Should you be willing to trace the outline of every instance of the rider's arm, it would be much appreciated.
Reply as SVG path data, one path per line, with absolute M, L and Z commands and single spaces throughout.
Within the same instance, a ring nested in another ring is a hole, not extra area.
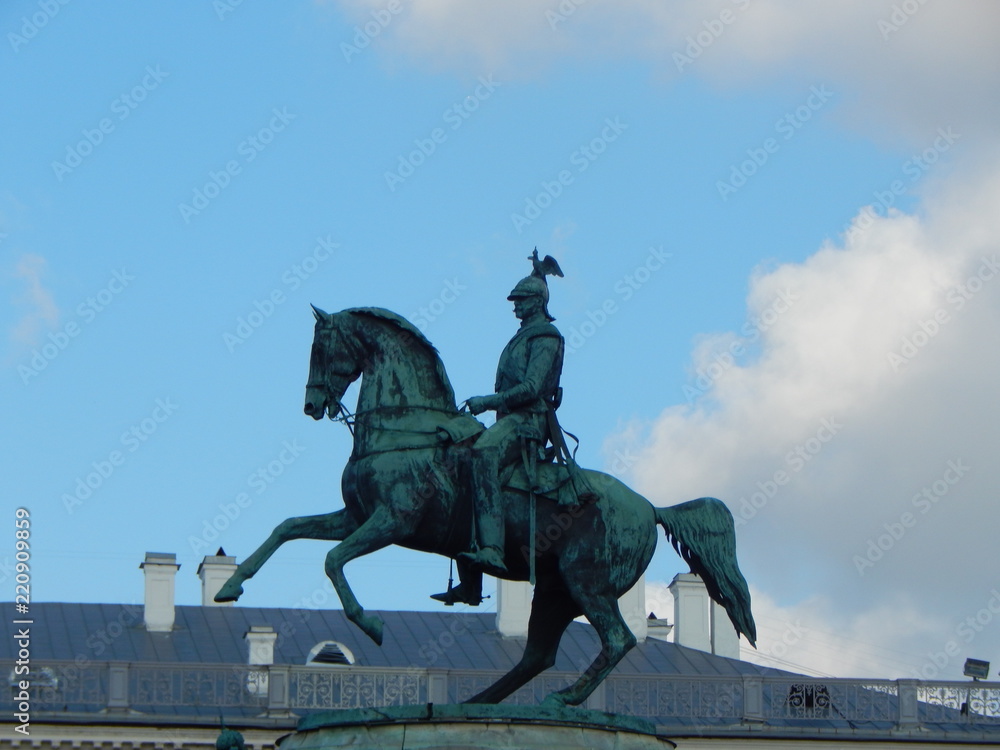
M 515 411 L 520 407 L 532 404 L 540 398 L 549 394 L 547 391 L 557 384 L 562 362 L 563 342 L 559 336 L 541 335 L 533 338 L 530 343 L 530 351 L 526 373 L 522 382 L 495 395 L 495 406 L 488 407 L 508 412 Z

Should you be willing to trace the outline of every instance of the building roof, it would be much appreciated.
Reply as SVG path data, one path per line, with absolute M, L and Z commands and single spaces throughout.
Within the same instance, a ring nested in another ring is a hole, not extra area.
M 149 716 L 212 720 L 224 713 L 228 719 L 288 723 L 293 717 L 331 708 L 463 701 L 483 688 L 519 661 L 526 640 L 498 634 L 495 613 L 378 611 L 385 624 L 383 647 L 374 644 L 338 610 L 177 606 L 171 633 L 147 632 L 141 606 L 117 604 L 32 603 L 31 664 L 35 678 L 33 704 L 53 721 L 148 721 Z M 924 742 L 930 737 L 973 743 L 995 743 L 1000 731 L 999 686 L 898 681 L 814 679 L 649 638 L 628 653 L 595 695 L 601 710 L 646 717 L 668 733 L 771 734 L 784 737 L 845 735 L 857 739 L 913 738 Z M 574 621 L 564 634 L 554 667 L 512 695 L 507 702 L 533 704 L 581 674 L 601 650 L 592 626 Z M 268 674 L 280 679 L 280 674 L 247 666 L 249 651 L 245 633 L 267 625 L 276 633 L 273 662 L 286 672 L 292 702 L 272 715 L 271 699 L 284 693 L 268 692 Z M 311 651 L 327 641 L 336 641 L 355 658 L 352 666 L 305 667 Z M 0 662 L 7 671 L 17 657 L 16 625 L 8 618 L 0 627 Z M 8 693 L 0 701 L 9 708 L 14 693 Z
M 34 659 L 73 660 L 81 656 L 94 661 L 224 664 L 247 664 L 248 648 L 243 636 L 254 626 L 271 626 L 277 634 L 274 650 L 275 664 L 305 665 L 310 651 L 322 641 L 338 641 L 349 649 L 359 666 L 459 670 L 507 671 L 520 659 L 525 639 L 502 637 L 495 628 L 496 613 L 368 611 L 381 617 L 385 624 L 383 646 L 376 645 L 337 609 L 314 610 L 279 608 L 176 606 L 174 627 L 171 633 L 148 633 L 143 623 L 143 608 L 138 605 L 70 603 L 32 603 L 32 655 Z M 615 674 L 730 676 L 792 674 L 650 638 L 630 651 L 616 669 Z M 554 671 L 582 672 L 600 652 L 600 641 L 588 623 L 572 622 L 562 639 Z M 7 619 L 0 647 L 1 660 L 15 658 L 14 625 Z

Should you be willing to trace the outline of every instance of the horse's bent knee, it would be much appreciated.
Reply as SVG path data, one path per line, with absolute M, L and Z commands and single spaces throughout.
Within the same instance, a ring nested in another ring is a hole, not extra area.
M 627 637 L 616 638 L 610 639 L 608 647 L 605 651 L 606 658 L 611 662 L 616 663 L 622 658 L 636 645 L 637 641 L 630 632 Z
M 335 548 L 328 553 L 325 559 L 325 571 L 328 577 L 332 579 L 337 578 L 341 575 L 341 567 L 338 561 Z

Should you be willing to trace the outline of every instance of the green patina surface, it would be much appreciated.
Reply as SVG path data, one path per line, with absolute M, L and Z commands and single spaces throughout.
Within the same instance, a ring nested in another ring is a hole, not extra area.
M 556 417 L 564 342 L 548 312 L 546 274 L 562 275 L 552 258 L 540 260 L 532 255 L 534 273 L 517 283 L 509 296 L 521 324 L 500 357 L 494 393 L 467 399 L 472 414 L 495 409 L 498 419 L 488 430 L 459 408 L 439 354 L 418 329 L 397 314 L 378 308 L 354 308 L 330 315 L 314 307 L 316 321 L 304 411 L 313 418 L 341 418 L 351 426 L 355 445 L 340 482 L 345 508 L 331 513 L 285 520 L 237 570 L 215 599 L 236 600 L 243 586 L 285 541 L 302 538 L 338 541 L 326 557 L 326 570 L 350 620 L 381 644 L 383 623 L 362 608 L 342 571 L 347 562 L 393 544 L 457 559 L 460 585 L 436 598 L 479 604 L 483 571 L 510 580 L 534 580 L 535 590 L 525 652 L 510 672 L 468 702 L 496 704 L 553 664 L 561 635 L 573 619 L 584 614 L 600 636 L 602 650 L 575 683 L 546 697 L 545 711 L 582 703 L 636 642 L 618 608 L 617 599 L 639 579 L 651 560 L 660 526 L 681 556 L 704 581 L 711 597 L 725 608 L 737 630 L 754 643 L 755 630 L 746 583 L 736 563 L 733 517 L 722 502 L 703 498 L 668 508 L 656 508 L 613 476 L 577 468 L 565 448 Z M 348 385 L 361 378 L 356 413 L 349 415 L 341 402 Z M 556 527 L 562 532 L 539 543 L 539 531 Z

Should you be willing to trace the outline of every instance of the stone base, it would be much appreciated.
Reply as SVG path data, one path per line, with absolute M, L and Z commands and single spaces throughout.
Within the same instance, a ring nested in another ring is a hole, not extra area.
M 676 746 L 668 740 L 656 736 L 653 724 L 643 719 L 575 708 L 466 704 L 427 705 L 334 711 L 309 716 L 300 721 L 298 730 L 280 741 L 280 750 L 328 750 L 347 747 L 357 750 L 381 750 L 388 747 L 409 750 L 474 750 L 498 748 L 513 750 L 667 750 Z

